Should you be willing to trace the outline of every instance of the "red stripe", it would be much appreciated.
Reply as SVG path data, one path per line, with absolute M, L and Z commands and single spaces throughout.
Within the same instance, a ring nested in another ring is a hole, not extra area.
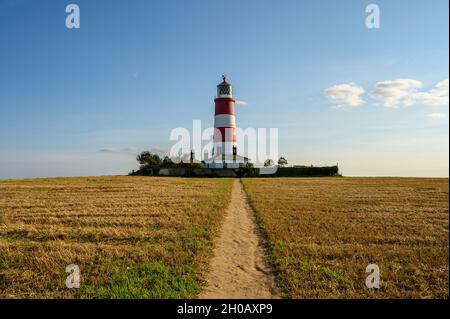
M 236 130 L 235 128 L 227 127 L 222 127 L 218 128 L 215 128 L 214 135 L 214 142 L 235 142 L 237 141 L 236 134 Z M 228 134 L 229 136 L 226 135 Z
M 215 115 L 224 114 L 236 115 L 235 114 L 235 105 L 234 100 L 230 99 L 216 99 L 215 102 Z

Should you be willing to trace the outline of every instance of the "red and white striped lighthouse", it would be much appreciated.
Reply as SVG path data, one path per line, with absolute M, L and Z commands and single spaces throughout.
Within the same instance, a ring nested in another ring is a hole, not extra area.
M 236 126 L 235 105 L 235 101 L 233 98 L 232 89 L 232 85 L 228 83 L 225 76 L 222 76 L 223 80 L 217 87 L 217 96 L 215 99 L 215 114 L 214 125 L 215 129 L 214 136 L 214 144 L 213 155 L 216 156 L 221 155 L 225 156 L 230 155 L 236 155 L 237 150 L 236 137 Z
M 244 166 L 248 163 L 249 159 L 237 154 L 236 114 L 235 113 L 235 100 L 233 99 L 232 86 L 227 81 L 225 76 L 222 76 L 223 80 L 217 87 L 217 95 L 215 99 L 215 108 L 214 131 L 212 157 L 204 160 L 209 168 L 238 168 Z

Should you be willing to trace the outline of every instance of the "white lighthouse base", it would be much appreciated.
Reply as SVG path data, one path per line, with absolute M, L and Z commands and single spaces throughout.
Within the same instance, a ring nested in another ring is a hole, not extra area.
M 232 156 L 234 155 L 224 155 L 220 154 L 205 160 L 205 164 L 206 164 L 208 168 L 236 168 L 245 167 L 245 166 L 249 161 L 249 159 L 245 157 L 238 155 Z

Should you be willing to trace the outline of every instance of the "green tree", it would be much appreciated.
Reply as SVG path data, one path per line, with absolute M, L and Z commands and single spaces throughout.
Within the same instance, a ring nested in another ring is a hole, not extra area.
M 144 151 L 137 155 L 137 160 L 141 166 L 141 168 L 145 167 L 158 168 L 161 166 L 162 162 L 161 158 L 156 154 L 152 154 L 152 153 L 148 151 Z
M 245 165 L 245 168 L 251 169 L 255 168 L 254 167 L 253 163 L 249 162 L 248 161 Z
M 165 156 L 162 162 L 162 163 L 161 167 L 166 168 L 171 168 L 175 166 L 175 163 L 167 156 Z
M 278 166 L 281 167 L 285 167 L 288 163 L 288 162 L 284 157 L 280 157 L 278 161 Z

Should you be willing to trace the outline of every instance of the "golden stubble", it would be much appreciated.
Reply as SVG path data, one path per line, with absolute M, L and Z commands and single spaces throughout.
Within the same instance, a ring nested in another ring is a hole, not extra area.
M 269 243 L 271 259 L 278 272 L 279 283 L 286 297 L 293 298 L 448 298 L 449 254 L 448 232 L 449 226 L 448 179 L 411 178 L 268 178 L 264 179 L 244 179 L 244 185 Z M 378 264 L 381 274 L 381 287 L 378 291 L 365 288 L 366 266 L 372 263 Z
M 158 262 L 175 271 L 193 268 L 194 280 L 200 286 L 204 283 L 201 274 L 207 266 L 212 250 L 212 242 L 218 230 L 231 193 L 232 179 L 203 179 L 136 177 L 87 177 L 75 178 L 34 179 L 0 181 L 0 298 L 59 298 L 96 297 L 95 286 L 106 284 L 111 277 L 143 264 Z M 65 286 L 65 267 L 72 263 L 79 265 L 81 272 L 81 288 L 69 290 Z M 191 297 L 193 293 L 180 291 L 181 296 Z M 85 294 L 83 288 L 88 286 L 91 290 Z

